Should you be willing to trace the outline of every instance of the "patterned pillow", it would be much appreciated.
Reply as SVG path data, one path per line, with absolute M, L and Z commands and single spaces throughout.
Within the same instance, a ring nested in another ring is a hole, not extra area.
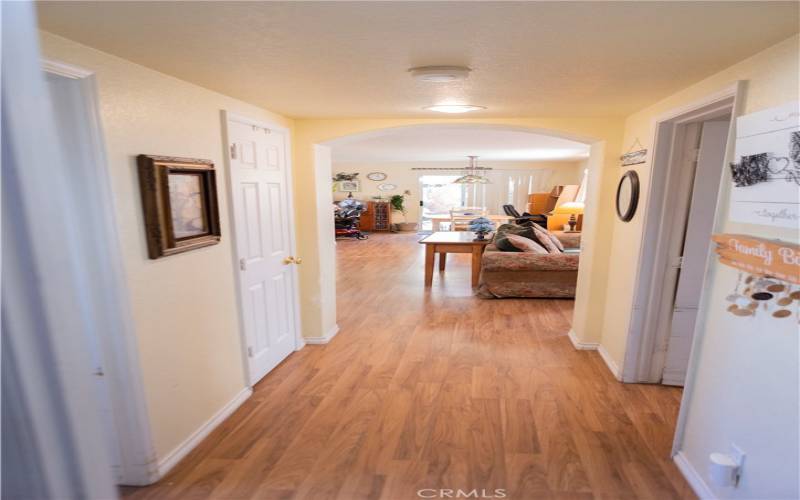
M 535 224 L 532 228 L 536 234 L 538 242 L 547 249 L 549 253 L 563 253 L 563 246 L 559 240 L 547 230 L 542 228 Z
M 530 253 L 547 254 L 548 252 L 543 246 L 529 238 L 518 235 L 509 234 L 505 239 L 519 251 Z
M 509 234 L 521 235 L 529 238 L 536 239 L 532 229 L 528 227 L 524 227 L 516 225 L 504 224 L 497 228 L 495 232 L 496 237 L 499 238 L 504 237 Z
M 521 250 L 512 244 L 508 238 L 512 234 L 502 233 L 498 233 L 495 237 L 493 242 L 499 251 L 508 252 L 520 252 Z

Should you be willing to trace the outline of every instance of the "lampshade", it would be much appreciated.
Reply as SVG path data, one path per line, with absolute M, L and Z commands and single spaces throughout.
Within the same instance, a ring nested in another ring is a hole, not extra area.
M 453 183 L 460 184 L 487 184 L 492 182 L 487 178 L 477 174 L 478 167 L 477 164 L 477 156 L 467 156 L 470 160 L 469 166 L 466 170 L 466 174 L 453 181 Z
M 584 213 L 584 203 L 578 202 L 565 202 L 554 209 L 553 213 L 560 214 L 565 214 L 576 215 Z

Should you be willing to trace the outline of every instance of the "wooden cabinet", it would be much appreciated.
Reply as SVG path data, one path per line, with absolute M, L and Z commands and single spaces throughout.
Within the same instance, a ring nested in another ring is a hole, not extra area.
M 363 231 L 389 231 L 391 226 L 391 207 L 389 202 L 377 201 L 371 201 L 366 204 L 367 208 L 361 215 L 359 228 Z

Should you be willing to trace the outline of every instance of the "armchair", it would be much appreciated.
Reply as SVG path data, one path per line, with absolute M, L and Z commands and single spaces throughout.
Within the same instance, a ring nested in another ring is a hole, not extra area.
M 519 225 L 529 225 L 534 223 L 546 228 L 547 224 L 547 217 L 544 215 L 534 215 L 527 213 L 520 214 L 512 204 L 507 204 L 502 206 L 506 215 L 510 216 L 515 218 L 515 223 Z

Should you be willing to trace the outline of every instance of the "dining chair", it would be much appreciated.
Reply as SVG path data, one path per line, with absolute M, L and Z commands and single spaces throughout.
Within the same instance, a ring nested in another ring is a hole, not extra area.
M 458 207 L 450 210 L 451 226 L 451 231 L 467 231 L 470 221 L 478 217 L 484 216 L 488 213 L 485 207 Z

